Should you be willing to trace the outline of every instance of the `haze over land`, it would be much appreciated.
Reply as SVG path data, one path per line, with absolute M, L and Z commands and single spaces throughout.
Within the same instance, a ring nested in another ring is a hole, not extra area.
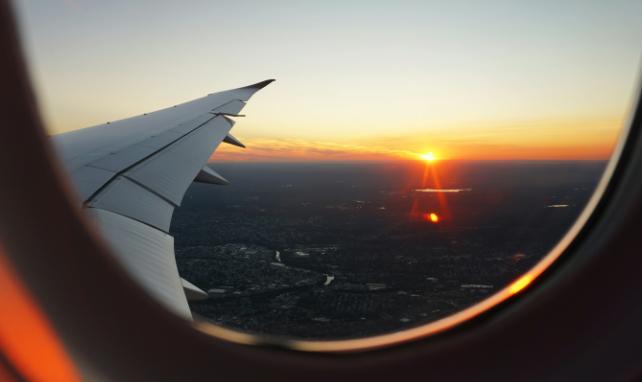
M 479 301 L 509 284 L 543 257 L 570 227 L 591 194 L 605 162 L 540 161 L 439 163 L 433 169 L 420 162 L 398 161 L 383 163 L 227 163 L 216 166 L 233 184 L 225 187 L 194 184 L 187 194 L 183 206 L 176 211 L 171 230 L 175 238 L 177 262 L 182 276 L 209 292 L 209 300 L 190 304 L 199 317 L 227 326 L 252 332 L 310 338 L 343 338 L 379 334 L 426 323 L 446 316 Z M 415 190 L 435 186 L 436 178 L 443 188 L 469 190 L 456 193 L 422 193 Z

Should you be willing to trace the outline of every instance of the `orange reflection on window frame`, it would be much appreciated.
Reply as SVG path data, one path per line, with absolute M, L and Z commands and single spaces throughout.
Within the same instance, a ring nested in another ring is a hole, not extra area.
M 523 290 L 525 288 L 532 282 L 534 278 L 531 274 L 527 273 L 509 285 L 509 292 L 512 294 L 516 294 Z
M 0 348 L 9 361 L 28 381 L 79 381 L 80 378 L 57 335 L 27 289 L 16 274 L 0 246 L 0 303 Z

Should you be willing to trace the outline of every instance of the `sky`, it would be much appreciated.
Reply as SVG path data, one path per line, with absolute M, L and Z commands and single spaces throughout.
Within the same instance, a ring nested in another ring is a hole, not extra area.
M 270 78 L 278 80 L 253 97 L 232 132 L 249 147 L 244 150 L 226 145 L 215 152 L 213 160 L 369 160 L 413 158 L 430 150 L 441 159 L 607 159 L 637 95 L 642 47 L 642 1 L 404 1 L 175 1 L 23 0 L 15 1 L 35 88 L 46 124 L 54 134 L 112 121 L 186 101 L 216 91 L 239 87 Z

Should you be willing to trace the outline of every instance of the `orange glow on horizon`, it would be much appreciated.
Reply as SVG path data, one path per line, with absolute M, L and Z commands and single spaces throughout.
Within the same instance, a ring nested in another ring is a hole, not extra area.
M 600 124 L 586 126 L 587 130 L 578 135 L 574 126 L 552 124 L 538 129 L 528 126 L 523 135 L 499 136 L 490 131 L 480 139 L 479 134 L 465 131 L 456 134 L 424 135 L 420 134 L 402 136 L 393 138 L 381 136 L 361 137 L 357 136 L 348 138 L 339 136 L 332 140 L 322 140 L 305 138 L 243 137 L 239 131 L 240 139 L 246 144 L 247 150 L 229 145 L 220 145 L 211 158 L 215 161 L 372 161 L 421 160 L 427 163 L 433 163 L 444 160 L 605 160 L 610 157 L 618 135 L 619 130 L 615 128 L 608 129 Z M 427 141 L 440 147 L 440 151 L 421 151 Z M 554 135 L 549 131 L 556 127 Z M 616 122 L 607 126 L 617 126 Z M 555 141 L 549 138 L 555 136 Z

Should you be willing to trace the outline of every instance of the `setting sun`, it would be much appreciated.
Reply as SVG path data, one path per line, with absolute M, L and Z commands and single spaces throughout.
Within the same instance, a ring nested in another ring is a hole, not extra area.
M 429 153 L 422 154 L 420 155 L 421 159 L 422 159 L 428 162 L 432 162 L 436 160 L 436 157 L 433 152 L 427 152 Z

